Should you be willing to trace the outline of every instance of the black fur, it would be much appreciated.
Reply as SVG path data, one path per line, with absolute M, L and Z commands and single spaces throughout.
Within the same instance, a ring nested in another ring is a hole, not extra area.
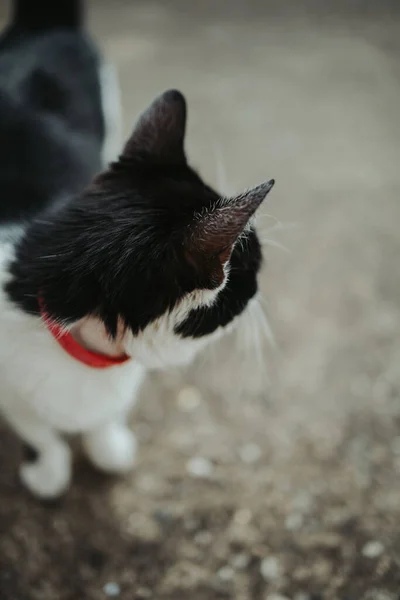
M 41 32 L 48 29 L 67 29 L 71 28 L 76 30 L 80 27 L 82 19 L 82 8 L 80 0 L 57 0 L 57 2 L 50 2 L 26 0 L 15 0 L 13 4 L 13 9 L 12 26 L 20 28 L 30 32 L 35 31 Z
M 16 258 L 11 267 L 12 278 L 7 288 L 10 298 L 23 310 L 39 314 L 39 297 L 53 318 L 70 323 L 90 313 L 102 318 L 111 337 L 116 334 L 118 317 L 135 333 L 173 307 L 188 293 L 197 289 L 213 289 L 219 286 L 232 249 L 229 283 L 220 293 L 214 306 L 193 311 L 175 330 L 184 337 L 205 335 L 226 324 L 241 312 L 257 290 L 257 275 L 261 262 L 261 250 L 256 234 L 253 229 L 235 245 L 247 222 L 272 186 L 271 182 L 226 203 L 188 166 L 183 147 L 186 116 L 185 100 L 179 92 L 171 91 L 160 97 L 141 117 L 119 160 L 84 189 L 100 165 L 100 151 L 104 133 L 97 76 L 98 58 L 89 42 L 79 32 L 66 30 L 73 22 L 68 10 L 64 29 L 58 16 L 54 28 L 39 32 L 36 16 L 29 30 L 29 20 L 35 12 L 22 9 L 23 27 L 16 21 L 1 43 L 0 70 L 5 75 L 1 78 L 0 127 L 0 220 L 5 222 L 26 220 L 27 227 L 16 249 Z
M 44 297 L 48 312 L 55 317 L 67 321 L 74 321 L 90 313 L 99 315 L 103 318 L 111 333 L 115 333 L 118 314 L 135 333 L 170 309 L 188 292 L 205 285 L 199 278 L 196 270 L 184 258 L 184 238 L 185 226 L 191 223 L 195 208 L 200 209 L 207 204 L 211 206 L 219 197 L 203 184 L 194 172 L 184 165 L 162 165 L 139 159 L 135 163 L 131 160 L 114 165 L 108 174 L 101 178 L 101 184 L 93 185 L 83 197 L 77 196 L 56 211 L 33 223 L 18 248 L 18 255 L 12 269 L 13 279 L 8 288 L 21 307 L 32 312 L 38 312 L 38 294 Z
M 78 13 L 80 2 L 50 3 L 19 0 L 14 21 L 0 40 L 0 223 L 9 221 L 18 222 L 32 217 L 59 198 L 81 190 L 100 168 L 100 151 L 103 143 L 104 129 L 98 75 L 99 59 L 90 41 L 78 31 L 68 29 L 73 15 Z M 37 31 L 36 25 L 41 16 L 46 15 L 45 31 Z M 32 29 L 28 18 L 32 16 Z M 65 26 L 60 25 L 65 17 Z M 54 17 L 53 28 L 50 17 Z
M 256 233 L 253 228 L 247 235 L 242 237 L 240 241 L 235 247 L 232 254 L 230 264 L 230 274 L 228 282 L 219 295 L 218 301 L 211 306 L 192 310 L 186 319 L 175 330 L 184 337 L 200 337 L 212 333 L 219 327 L 223 327 L 227 325 L 244 310 L 250 299 L 254 297 L 258 289 L 257 280 L 257 275 L 260 269 L 262 261 L 261 247 Z

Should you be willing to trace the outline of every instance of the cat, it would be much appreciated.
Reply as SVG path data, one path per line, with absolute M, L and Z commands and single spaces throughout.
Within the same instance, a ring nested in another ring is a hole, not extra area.
M 119 129 L 113 77 L 83 30 L 81 2 L 68 0 L 51 3 L 16 0 L 12 20 L 0 40 L 0 411 L 19 438 L 37 452 L 37 460 L 20 464 L 20 479 L 29 491 L 40 498 L 54 498 L 66 492 L 71 480 L 71 450 L 64 435 L 81 433 L 85 454 L 97 468 L 114 473 L 128 472 L 134 465 L 137 445 L 127 420 L 146 372 L 190 363 L 201 349 L 235 325 L 256 297 L 262 253 L 252 217 L 275 183 L 272 179 L 235 197 L 225 198 L 208 186 L 188 164 L 184 148 L 187 103 L 180 92 L 172 89 L 158 96 L 138 120 L 125 144 L 117 148 L 109 139 Z

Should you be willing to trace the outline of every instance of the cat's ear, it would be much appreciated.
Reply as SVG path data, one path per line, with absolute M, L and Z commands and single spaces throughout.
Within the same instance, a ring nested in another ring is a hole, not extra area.
M 185 161 L 184 142 L 186 123 L 186 102 L 184 97 L 179 91 L 169 90 L 156 98 L 143 114 L 139 117 L 132 134 L 125 146 L 122 156 L 133 156 L 138 153 L 146 153 L 162 159 L 176 161 Z
M 203 214 L 199 215 L 191 229 L 186 248 L 187 256 L 189 260 L 205 277 L 209 277 L 214 287 L 220 285 L 224 278 L 224 266 L 229 259 L 234 245 L 238 238 L 244 231 L 249 221 L 274 185 L 274 180 L 270 180 L 234 198 L 221 199 L 213 208 Z

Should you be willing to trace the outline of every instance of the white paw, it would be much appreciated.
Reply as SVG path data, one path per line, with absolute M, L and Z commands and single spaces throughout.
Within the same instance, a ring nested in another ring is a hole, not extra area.
M 53 447 L 43 454 L 33 463 L 23 463 L 20 468 L 20 478 L 22 482 L 29 491 L 36 496 L 43 499 L 52 499 L 58 497 L 66 491 L 69 485 L 71 477 L 71 453 L 68 446 L 59 444 L 61 446 Z
M 92 432 L 84 434 L 83 439 L 84 447 L 88 457 L 95 466 L 104 471 L 112 473 L 125 473 L 129 471 L 133 468 L 135 462 L 137 447 L 136 438 L 130 429 L 122 424 L 114 423 Z

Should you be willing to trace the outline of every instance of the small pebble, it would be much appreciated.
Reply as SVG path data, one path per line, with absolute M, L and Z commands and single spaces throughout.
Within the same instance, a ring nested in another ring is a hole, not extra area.
M 386 555 L 386 556 L 382 557 L 379 561 L 376 568 L 376 575 L 381 578 L 386 575 L 390 569 L 392 565 L 392 561 L 390 557 Z
M 190 475 L 197 478 L 208 478 L 212 475 L 214 468 L 213 464 L 209 459 L 202 457 L 194 457 L 188 461 L 187 466 L 187 470 Z
M 212 543 L 213 539 L 213 538 L 212 534 L 208 531 L 201 531 L 197 533 L 196 533 L 194 537 L 194 543 L 199 546 L 205 547 L 210 545 Z
M 280 594 L 268 594 L 265 598 L 265 600 L 291 600 L 286 596 L 284 596 Z
M 373 559 L 379 557 L 384 551 L 384 545 L 379 541 L 371 541 L 364 545 L 362 549 L 362 553 L 364 557 Z
M 104 585 L 103 590 L 105 594 L 109 597 L 116 597 L 120 595 L 120 587 L 117 583 L 113 582 L 109 582 Z
M 253 443 L 249 443 L 242 446 L 239 450 L 239 455 L 242 461 L 249 464 L 256 462 L 260 459 L 262 453 L 260 448 L 257 444 Z
M 225 581 L 225 582 L 229 581 L 233 578 L 234 574 L 234 572 L 233 568 L 227 565 L 218 570 L 217 574 L 220 580 Z
M 297 493 L 294 497 L 292 501 L 292 508 L 297 512 L 304 512 L 310 510 L 312 503 L 312 496 L 309 491 L 303 490 Z
M 250 562 L 250 556 L 244 553 L 240 553 L 233 555 L 231 561 L 232 567 L 237 570 L 241 570 L 246 569 Z
M 386 591 L 382 589 L 378 589 L 374 588 L 369 590 L 364 597 L 365 599 L 366 600 L 397 600 L 398 598 L 397 593 L 396 595 Z
M 308 594 L 303 592 L 300 592 L 296 594 L 295 595 L 293 599 L 294 600 L 311 600 L 312 597 Z
M 200 526 L 199 521 L 198 519 L 191 517 L 186 517 L 184 520 L 184 526 L 187 531 L 193 532 L 197 530 L 198 530 L 199 526 Z
M 234 518 L 235 523 L 242 526 L 249 524 L 252 518 L 252 513 L 250 509 L 243 508 L 236 511 Z
M 310 568 L 311 567 L 302 565 L 297 567 L 292 571 L 292 578 L 296 581 L 301 581 L 303 582 L 309 579 L 312 575 L 312 573 Z
M 174 521 L 174 515 L 167 509 L 161 509 L 163 508 L 156 510 L 153 515 L 154 518 L 157 523 L 164 527 L 171 525 Z
M 202 400 L 202 396 L 198 388 L 191 386 L 187 386 L 182 388 L 179 392 L 177 396 L 177 404 L 180 410 L 187 412 L 192 412 L 197 409 L 200 404 Z
M 313 575 L 318 579 L 322 581 L 327 581 L 331 580 L 331 576 L 332 564 L 327 560 L 319 557 L 313 565 L 312 568 Z
M 126 532 L 134 537 L 138 537 L 145 541 L 150 542 L 156 541 L 161 536 L 160 524 L 155 519 L 143 514 L 137 513 L 132 513 L 129 517 L 126 524 Z
M 141 489 L 146 492 L 150 493 L 156 491 L 159 487 L 160 489 L 160 482 L 157 478 L 150 474 L 144 474 L 138 478 L 137 481 L 136 485 Z
M 303 524 L 304 518 L 302 514 L 298 513 L 295 513 L 288 515 L 285 521 L 285 527 L 286 529 L 291 531 L 295 531 L 301 528 Z
M 136 597 L 138 598 L 145 599 L 150 598 L 152 597 L 152 593 L 150 589 L 145 587 L 141 587 L 136 590 Z
M 261 561 L 260 567 L 260 571 L 263 578 L 267 581 L 273 580 L 278 578 L 281 573 L 281 568 L 278 559 L 272 556 L 265 558 Z

